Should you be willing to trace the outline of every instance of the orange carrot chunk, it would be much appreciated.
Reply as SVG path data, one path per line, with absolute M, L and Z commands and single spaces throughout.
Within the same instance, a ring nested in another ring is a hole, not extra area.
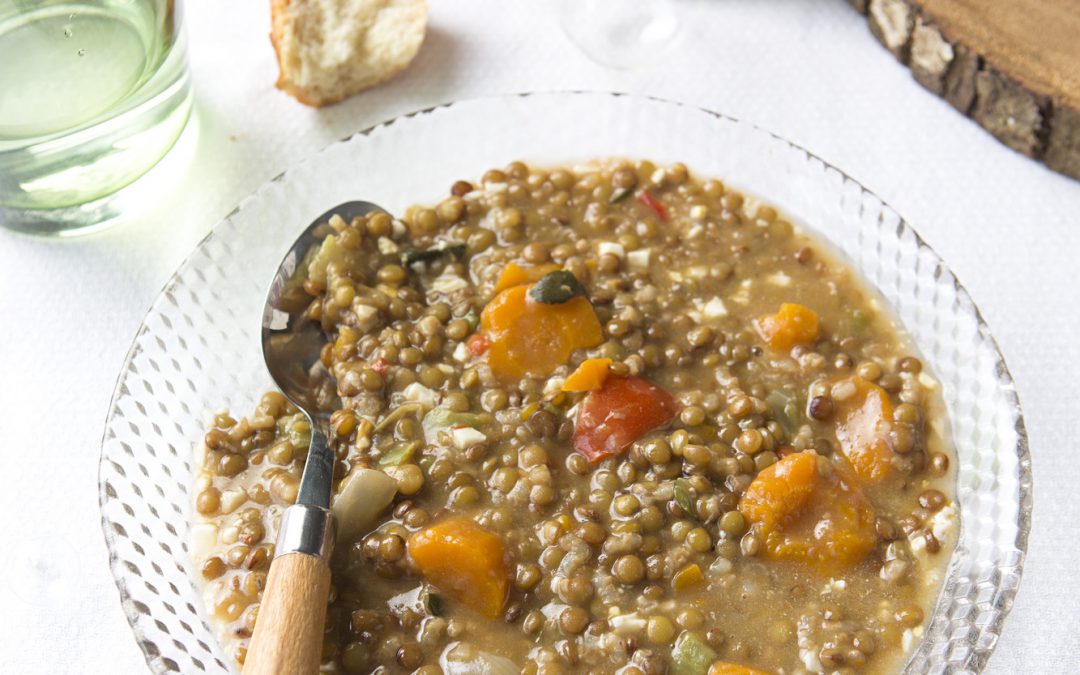
M 814 311 L 802 305 L 790 303 L 783 303 L 776 314 L 762 316 L 754 322 L 754 326 L 761 337 L 774 349 L 780 351 L 787 351 L 796 345 L 807 344 L 816 340 L 819 333 L 819 318 Z
M 678 571 L 672 578 L 672 587 L 676 592 L 696 587 L 705 584 L 705 579 L 699 565 L 695 564 L 690 564 Z
M 877 483 L 889 475 L 894 467 L 893 460 L 896 456 L 888 442 L 888 435 L 893 418 L 893 408 L 887 392 L 879 386 L 860 377 L 855 376 L 841 381 L 833 386 L 854 387 L 854 393 L 842 401 L 834 400 L 835 433 L 843 454 L 847 459 L 858 478 L 866 483 Z
M 612 358 L 592 358 L 584 361 L 565 381 L 562 387 L 562 391 L 575 392 L 592 391 L 601 387 L 608 376 Z
M 501 291 L 484 309 L 481 316 L 481 326 L 490 344 L 487 354 L 488 362 L 495 376 L 504 382 L 513 382 L 527 375 L 546 376 L 566 362 L 575 350 L 595 346 L 603 340 L 602 328 L 590 302 L 585 297 L 576 297 L 558 304 L 539 303 L 529 296 L 529 286 L 520 285 Z
M 527 268 L 523 268 L 514 263 L 509 263 L 502 271 L 494 289 L 496 294 L 511 287 L 534 283 L 550 272 L 560 269 L 558 264 L 546 264 Z
M 859 563 L 876 545 L 875 515 L 868 501 L 856 485 L 842 476 L 840 471 L 830 465 L 820 466 L 818 456 L 812 452 L 802 452 L 789 455 L 759 473 L 740 500 L 739 510 L 761 537 L 764 558 L 778 560 L 794 560 L 806 562 L 820 571 L 829 573 Z
M 492 619 L 500 617 L 507 594 L 508 584 L 504 544 L 501 538 L 467 518 L 457 517 L 434 524 L 411 535 L 408 541 L 408 551 L 426 579 L 453 599 Z

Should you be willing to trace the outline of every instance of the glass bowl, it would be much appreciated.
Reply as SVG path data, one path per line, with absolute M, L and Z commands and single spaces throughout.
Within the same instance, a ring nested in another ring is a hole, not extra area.
M 542 165 L 616 156 L 648 158 L 658 162 L 682 161 L 701 176 L 714 176 L 779 207 L 832 242 L 893 307 L 942 384 L 957 453 L 961 535 L 924 639 L 906 663 L 906 673 L 980 672 L 994 648 L 1019 584 L 1030 524 L 1032 479 L 1026 433 L 1013 381 L 994 340 L 973 301 L 946 265 L 896 212 L 854 180 L 802 148 L 753 125 L 695 107 L 650 98 L 604 93 L 541 93 L 471 100 L 438 106 L 390 120 L 332 145 L 277 177 L 242 202 L 192 253 L 164 288 L 141 325 L 118 379 L 103 437 L 99 481 L 103 528 L 124 610 L 153 672 L 226 672 L 228 663 L 206 623 L 187 552 L 192 451 L 215 411 L 248 411 L 271 385 L 261 360 L 259 329 L 265 289 L 283 253 L 308 222 L 334 204 L 359 197 L 400 213 L 411 203 L 437 200 L 451 182 L 518 159 Z

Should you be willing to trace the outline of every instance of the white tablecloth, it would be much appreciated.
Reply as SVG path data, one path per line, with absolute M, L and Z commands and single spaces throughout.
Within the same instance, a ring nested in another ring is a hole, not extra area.
M 983 311 L 1016 378 L 1027 421 L 1035 467 L 1035 509 L 1029 555 L 1019 595 L 989 672 L 1066 673 L 1080 665 L 1080 593 L 1074 576 L 1080 553 L 1080 464 L 1075 430 L 1080 372 L 1080 299 L 1075 268 L 1080 255 L 1080 186 L 1009 150 L 922 88 L 874 41 L 864 21 L 844 0 L 678 1 L 686 28 L 678 45 L 644 71 L 616 71 L 591 62 L 563 33 L 555 13 L 537 4 L 474 0 L 432 0 L 429 35 L 415 64 L 401 76 L 378 89 L 321 112 L 306 108 L 274 89 L 276 67 L 269 41 L 268 2 L 193 0 L 185 8 L 196 99 L 195 122 L 159 170 L 170 185 L 154 205 L 107 232 L 69 241 L 35 239 L 0 232 L 0 524 L 0 671 L 12 673 L 145 673 L 144 661 L 121 612 L 99 526 L 96 473 L 100 436 L 116 374 L 147 306 L 186 254 L 237 202 L 268 179 L 334 140 L 399 113 L 453 99 L 519 91 L 581 89 L 639 92 L 700 104 L 761 125 L 812 150 L 864 183 L 908 218 L 955 271 Z

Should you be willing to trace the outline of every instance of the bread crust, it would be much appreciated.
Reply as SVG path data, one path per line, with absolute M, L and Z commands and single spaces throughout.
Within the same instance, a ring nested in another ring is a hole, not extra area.
M 296 7 L 311 0 L 271 0 L 271 17 L 272 21 L 270 39 L 274 49 L 279 72 L 275 86 L 305 105 L 318 108 L 335 104 L 355 94 L 378 85 L 399 74 L 411 64 L 422 45 L 426 31 L 427 7 L 426 0 L 405 0 L 409 5 L 408 21 L 412 30 L 418 30 L 420 33 L 415 50 L 405 59 L 394 63 L 378 72 L 372 77 L 366 78 L 360 86 L 340 87 L 335 92 L 328 92 L 319 87 L 306 87 L 296 83 L 292 78 L 285 57 L 285 41 L 287 32 L 295 28 L 293 24 L 295 20 L 292 10 Z M 401 0 L 390 0 L 391 3 Z

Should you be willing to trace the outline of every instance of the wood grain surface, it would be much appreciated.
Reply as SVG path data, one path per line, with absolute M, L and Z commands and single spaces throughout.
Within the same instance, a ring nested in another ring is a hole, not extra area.
M 872 34 L 898 59 L 910 67 L 917 82 L 945 98 L 956 110 L 968 115 L 1005 144 L 1061 173 L 1080 179 L 1080 0 L 850 0 L 851 4 L 867 15 Z
M 331 575 L 327 563 L 320 558 L 300 553 L 292 553 L 275 558 L 272 563 L 260 606 L 255 629 L 243 665 L 243 675 L 311 675 L 318 672 L 321 659 L 327 604 Z

